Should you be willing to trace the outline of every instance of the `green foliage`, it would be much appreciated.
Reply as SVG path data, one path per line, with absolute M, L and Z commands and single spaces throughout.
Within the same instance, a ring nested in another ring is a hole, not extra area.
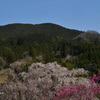
M 6 60 L 8 64 L 14 61 L 15 54 L 14 53 L 11 48 L 7 47 L 3 47 L 5 48 L 2 48 L 2 55 L 5 60 Z
M 71 39 L 76 36 L 80 34 L 81 33 L 83 32 L 81 31 L 73 30 L 64 28 L 64 27 L 54 24 L 50 23 L 46 23 L 42 24 L 38 24 L 36 25 L 28 24 L 11 24 L 4 26 L 0 26 L 0 35 L 1 39 L 6 39 L 10 37 L 19 37 L 35 34 L 42 34 L 46 33 L 45 34 L 49 34 L 55 36 L 57 35 L 63 38 L 67 39 Z M 18 44 L 22 43 L 23 42 L 19 40 Z M 42 35 L 44 36 L 46 35 Z
M 64 67 L 65 67 L 69 70 L 76 69 L 77 67 L 75 65 L 68 62 L 64 62 L 60 60 L 61 61 L 56 62 L 59 64 Z
M 0 87 L 2 82 L 3 84 L 4 80 L 1 74 L 0 77 Z
M 47 51 L 44 52 L 44 58 L 43 56 L 44 59 L 45 64 L 46 63 L 54 61 L 54 56 L 52 51 L 45 50 Z
M 64 66 L 71 70 L 71 69 L 76 68 L 84 68 L 92 72 L 92 73 L 96 73 L 99 69 L 100 71 L 100 40 L 99 38 L 93 39 L 92 37 L 91 41 L 87 41 L 81 38 L 76 39 L 72 39 L 74 38 L 83 32 L 81 31 L 67 29 L 58 25 L 47 23 L 43 24 L 36 25 L 26 24 L 28 25 L 22 24 L 13 24 L 0 27 L 0 34 L 1 38 L 0 43 L 0 55 L 8 64 L 11 63 L 15 60 L 26 58 L 22 56 L 24 55 L 33 57 L 33 60 L 36 62 L 42 62 L 46 63 L 55 61 L 59 60 L 58 62 L 63 66 Z M 69 55 L 71 55 L 71 57 L 75 57 L 75 59 L 73 58 L 67 61 L 63 61 L 62 59 L 64 59 Z M 89 65 L 93 64 L 92 65 L 92 66 Z M 96 42 L 97 40 L 97 44 Z M 71 61 L 72 60 L 74 61 Z
M 0 70 L 6 68 L 7 65 L 5 60 L 1 57 L 0 58 Z
M 18 74 L 22 72 L 28 72 L 28 67 L 33 63 L 28 63 L 20 67 L 15 69 L 15 73 Z
M 43 56 L 41 55 L 37 55 L 39 56 L 35 56 L 37 57 L 35 58 L 37 62 L 43 62 Z
M 36 57 L 37 53 L 35 48 L 34 47 L 30 47 L 29 53 L 31 57 L 32 55 L 33 59 Z

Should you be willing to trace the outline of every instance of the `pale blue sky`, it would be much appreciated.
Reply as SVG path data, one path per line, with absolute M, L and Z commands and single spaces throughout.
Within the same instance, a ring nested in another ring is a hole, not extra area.
M 0 25 L 3 25 L 13 23 L 28 23 L 32 24 L 47 23 L 54 23 L 58 24 L 67 28 L 76 29 L 85 31 L 88 30 L 95 30 L 99 32 L 100 32 L 100 0 L 0 0 Z

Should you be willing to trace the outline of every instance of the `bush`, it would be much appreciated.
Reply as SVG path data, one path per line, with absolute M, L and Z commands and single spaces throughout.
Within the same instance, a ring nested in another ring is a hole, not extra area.
M 95 74 L 91 75 L 93 76 L 88 78 L 93 82 L 98 83 L 100 83 L 100 70 L 97 75 Z
M 56 95 L 55 93 L 55 96 L 53 100 L 91 100 L 95 97 L 100 94 L 100 86 L 99 85 L 87 87 L 84 85 L 77 85 L 71 84 L 73 85 L 67 85 L 63 87 L 62 86 L 59 90 L 58 88 Z
M 64 62 L 60 60 L 57 62 L 59 65 L 66 67 L 68 70 L 76 69 L 77 67 L 75 65 L 68 62 Z
M 99 73 L 98 72 L 98 65 L 94 63 L 91 63 L 87 65 L 85 69 L 89 70 L 90 71 L 90 75 L 95 74 Z
M 97 73 L 100 68 L 98 64 L 89 62 L 88 60 L 80 60 L 76 62 L 76 66 L 79 68 L 84 68 L 86 70 L 90 71 L 90 75 L 94 74 L 98 74 Z
M 33 63 L 28 63 L 20 67 L 15 69 L 15 73 L 18 74 L 22 72 L 28 72 L 28 67 Z
M 5 60 L 1 57 L 0 58 L 0 70 L 6 68 L 7 65 Z
M 2 50 L 3 52 L 2 53 L 3 57 L 6 61 L 8 64 L 13 62 L 15 59 L 15 54 L 12 49 L 8 47 L 4 47 Z

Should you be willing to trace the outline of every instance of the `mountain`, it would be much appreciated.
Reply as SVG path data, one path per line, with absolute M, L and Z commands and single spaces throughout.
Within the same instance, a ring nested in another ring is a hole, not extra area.
M 20 24 L 16 23 L 18 24 L 9 24 L 4 26 L 0 26 L 0 39 L 3 40 L 8 39 L 6 38 L 17 37 L 21 37 L 34 34 L 48 34 L 54 36 L 58 36 L 65 39 L 69 39 L 68 40 L 72 39 L 77 36 L 81 34 L 82 33 L 84 32 L 82 31 L 80 31 L 71 29 L 65 28 L 59 25 L 50 23 L 36 24 L 35 25 L 29 24 Z
M 98 32 L 92 31 L 88 31 L 86 32 L 75 30 L 62 27 L 62 26 L 50 23 L 45 23 L 41 24 L 37 24 L 35 25 L 29 24 L 11 24 L 3 26 L 0 26 L 0 49 L 1 65 L 1 69 L 7 67 L 4 62 L 6 62 L 9 67 L 9 64 L 16 60 L 24 58 L 31 57 L 34 61 L 35 62 L 41 62 L 46 63 L 50 62 L 57 61 L 61 64 L 65 66 L 70 65 L 70 64 L 74 66 L 70 67 L 72 66 L 69 66 L 70 70 L 73 67 L 77 68 L 76 67 L 80 68 L 81 67 L 87 70 L 91 70 L 92 74 L 94 71 L 96 74 L 100 67 L 97 66 L 100 66 L 100 35 Z
M 81 100 L 81 98 L 85 100 L 88 98 L 84 95 L 91 94 L 89 93 L 93 94 L 93 99 L 91 98 L 93 100 L 100 100 L 99 93 L 100 93 L 99 89 L 100 79 L 99 71 L 100 73 L 100 34 L 97 32 L 93 31 L 89 31 L 85 32 L 76 30 L 68 29 L 58 25 L 50 23 L 46 23 L 42 24 L 38 24 L 34 25 L 30 24 L 11 24 L 3 26 L 0 26 L 0 81 L 0 94 L 2 98 L 0 100 L 26 100 L 39 100 L 43 100 L 47 100 L 47 98 L 51 100 L 54 100 L 53 97 L 58 100 L 64 100 L 66 96 L 65 95 L 69 92 L 73 94 L 69 94 L 70 98 L 68 97 L 71 100 L 72 100 L 74 96 L 77 100 Z M 93 73 L 93 77 L 94 78 L 90 77 L 96 83 L 91 84 L 89 78 L 84 78 L 88 75 L 92 75 Z M 61 98 L 59 95 L 61 91 L 64 93 L 63 97 L 61 93 Z M 80 96 L 75 94 L 82 93 L 84 92 L 85 93 Z M 56 90 L 60 88 L 61 90 L 57 94 Z M 92 89 L 97 90 L 97 95 L 95 91 L 90 91 Z M 78 91 L 73 91 L 72 87 L 73 88 Z M 67 89 L 68 91 L 67 92 L 62 89 Z M 60 98 L 61 99 L 57 98 L 55 97 L 59 96 Z M 94 94 L 96 94 L 96 98 L 95 99 Z M 92 41 L 92 43 L 90 42 L 86 42 L 88 41 Z M 92 96 L 91 95 L 88 97 L 90 98 Z M 81 85 L 76 85 L 79 84 Z M 85 87 L 84 89 L 82 88 Z
M 85 32 L 81 34 L 80 34 L 73 39 L 76 39 L 81 38 L 85 40 L 89 40 L 93 39 L 100 38 L 100 34 L 98 32 L 94 31 L 87 31 Z

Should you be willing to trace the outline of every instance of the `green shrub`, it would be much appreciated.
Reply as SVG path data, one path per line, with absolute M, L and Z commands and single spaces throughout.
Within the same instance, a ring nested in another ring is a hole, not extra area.
M 24 72 L 28 72 L 28 67 L 33 63 L 30 62 L 26 64 L 16 69 L 15 68 L 15 73 L 20 74 L 18 73 Z
M 1 57 L 0 58 L 0 70 L 6 68 L 7 64 L 5 60 Z
M 76 69 L 77 67 L 76 68 L 75 64 L 72 64 L 68 62 L 64 62 L 60 60 L 57 62 L 59 65 L 66 67 L 68 70 Z
M 5 59 L 8 64 L 13 62 L 15 59 L 15 54 L 12 49 L 8 47 L 4 47 L 2 50 L 2 55 L 4 59 Z

